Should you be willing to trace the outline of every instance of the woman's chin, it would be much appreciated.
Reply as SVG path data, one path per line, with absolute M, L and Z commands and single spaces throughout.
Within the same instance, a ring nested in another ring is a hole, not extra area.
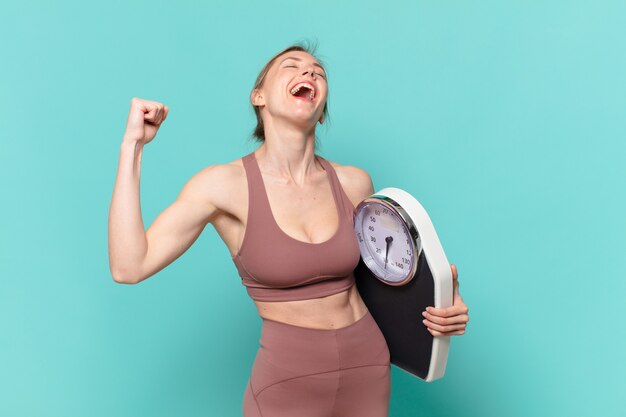
M 291 115 L 292 120 L 296 123 L 301 123 L 309 125 L 314 126 L 321 116 L 312 111 L 308 109 L 297 109 L 297 111 L 293 112 Z
M 286 122 L 303 130 L 307 130 L 314 129 L 319 119 L 315 114 L 311 114 L 311 112 L 300 112 L 287 115 L 282 119 Z

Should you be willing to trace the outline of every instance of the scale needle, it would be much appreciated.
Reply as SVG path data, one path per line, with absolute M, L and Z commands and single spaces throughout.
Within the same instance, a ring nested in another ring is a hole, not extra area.
M 388 256 L 389 248 L 390 245 L 393 240 L 393 238 L 392 236 L 388 236 L 385 238 L 386 244 L 386 250 L 385 265 L 385 269 L 387 269 Z

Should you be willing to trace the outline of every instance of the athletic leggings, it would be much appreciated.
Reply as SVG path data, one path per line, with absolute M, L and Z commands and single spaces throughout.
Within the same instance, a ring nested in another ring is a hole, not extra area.
M 336 329 L 316 329 L 297 326 L 262 318 L 263 322 L 260 343 L 243 398 L 243 417 L 387 417 L 390 397 L 390 359 L 388 347 L 378 326 L 369 311 L 363 317 L 348 326 Z

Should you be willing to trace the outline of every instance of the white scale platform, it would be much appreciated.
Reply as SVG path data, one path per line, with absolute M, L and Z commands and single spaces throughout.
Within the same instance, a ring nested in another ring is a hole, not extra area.
M 385 199 L 400 206 L 413 223 L 421 249 L 416 254 L 418 261 L 413 278 L 401 285 L 390 285 L 377 278 L 361 259 L 355 271 L 356 284 L 360 294 L 384 335 L 391 354 L 391 363 L 403 370 L 428 382 L 441 378 L 445 373 L 450 341 L 450 336 L 432 336 L 423 323 L 422 313 L 427 306 L 448 307 L 453 303 L 452 275 L 449 263 L 427 212 L 413 196 L 399 188 L 384 188 L 371 197 Z

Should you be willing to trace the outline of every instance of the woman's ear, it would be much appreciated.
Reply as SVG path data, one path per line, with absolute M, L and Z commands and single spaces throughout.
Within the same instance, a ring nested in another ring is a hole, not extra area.
M 253 106 L 262 106 L 265 104 L 264 101 L 263 96 L 260 90 L 258 89 L 254 89 L 251 93 L 250 99 Z

